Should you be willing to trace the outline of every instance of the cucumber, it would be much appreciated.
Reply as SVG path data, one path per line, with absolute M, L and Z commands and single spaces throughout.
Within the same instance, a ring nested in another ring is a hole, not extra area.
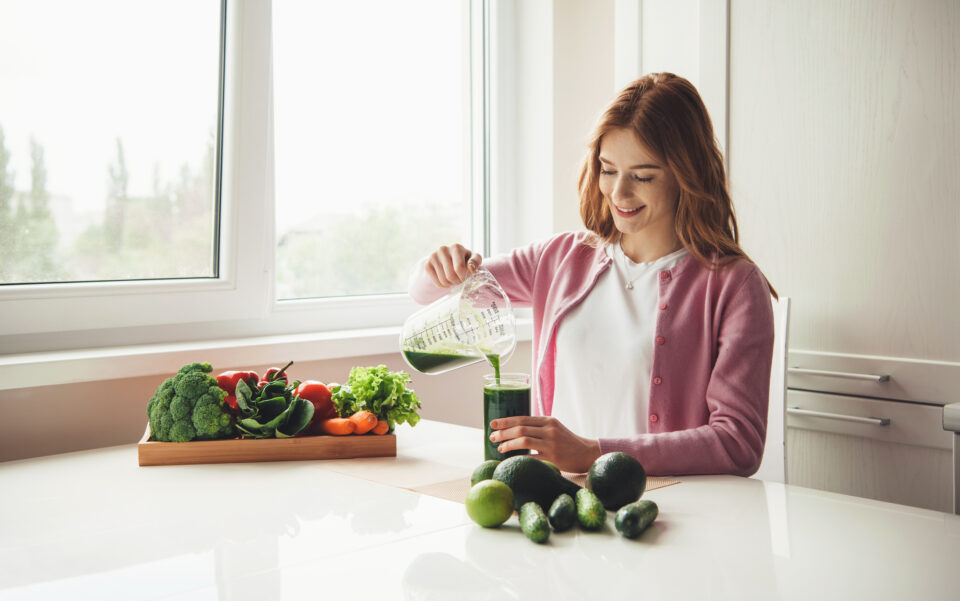
M 634 538 L 640 535 L 656 518 L 659 512 L 658 507 L 655 502 L 648 500 L 639 500 L 626 505 L 619 509 L 615 517 L 615 527 L 625 538 Z
M 564 493 L 557 497 L 550 507 L 548 515 L 550 524 L 555 532 L 560 532 L 565 531 L 573 526 L 576 521 L 576 506 L 572 497 L 568 494 Z
M 535 502 L 531 501 L 526 503 L 521 507 L 519 518 L 521 529 L 526 536 L 532 541 L 538 543 L 545 543 L 549 537 L 550 531 L 549 522 L 540 505 Z
M 599 499 L 593 492 L 588 489 L 584 488 L 577 491 L 576 495 L 577 517 L 582 527 L 588 530 L 597 530 L 604 524 L 606 517 L 606 511 Z

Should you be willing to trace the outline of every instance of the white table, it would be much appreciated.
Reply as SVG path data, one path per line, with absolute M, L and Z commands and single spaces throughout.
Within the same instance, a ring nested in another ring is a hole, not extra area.
M 960 516 L 736 477 L 685 477 L 680 484 L 646 493 L 662 510 L 657 522 L 636 541 L 624 539 L 613 529 L 611 513 L 605 531 L 553 533 L 547 545 L 535 545 L 520 533 L 515 516 L 501 529 L 483 529 L 470 522 L 461 504 L 402 489 L 467 476 L 481 458 L 480 430 L 425 421 L 413 429 L 399 429 L 397 458 L 196 466 L 138 467 L 134 444 L 0 464 L 0 599 L 243 600 L 302 599 L 802 599 L 960 599 Z

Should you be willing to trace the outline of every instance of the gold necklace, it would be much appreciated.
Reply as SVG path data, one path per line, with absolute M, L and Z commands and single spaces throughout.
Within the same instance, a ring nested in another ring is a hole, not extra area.
M 634 287 L 634 283 L 643 277 L 644 273 L 632 280 L 627 280 L 628 273 L 627 264 L 628 258 L 622 248 L 622 234 L 618 244 L 618 249 L 621 255 L 621 260 L 623 272 L 623 276 L 626 281 L 625 290 L 632 290 Z

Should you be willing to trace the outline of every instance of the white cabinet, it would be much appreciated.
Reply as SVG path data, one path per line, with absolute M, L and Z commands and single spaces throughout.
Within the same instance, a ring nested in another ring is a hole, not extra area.
M 949 512 L 952 508 L 952 435 L 941 430 L 942 407 L 928 404 L 796 390 L 789 390 L 787 397 L 787 478 L 790 484 Z
M 960 88 L 960 3 L 955 0 L 890 0 L 871 2 L 732 0 L 729 18 L 729 173 L 742 244 L 780 293 L 792 299 L 790 345 L 794 349 L 960 362 L 960 279 L 957 272 L 960 240 Z
M 951 511 L 950 437 L 941 430 L 942 404 L 960 401 L 960 281 L 955 260 L 960 254 L 960 169 L 960 77 L 955 77 L 960 65 L 960 3 L 955 0 L 889 0 L 870 2 L 730 0 L 726 27 L 728 46 L 726 154 L 742 244 L 781 295 L 791 297 L 790 366 L 845 373 L 890 375 L 888 381 L 807 374 L 789 374 L 790 403 L 828 412 L 894 416 L 889 426 L 872 426 L 822 417 L 787 415 L 787 479 L 789 483 Z

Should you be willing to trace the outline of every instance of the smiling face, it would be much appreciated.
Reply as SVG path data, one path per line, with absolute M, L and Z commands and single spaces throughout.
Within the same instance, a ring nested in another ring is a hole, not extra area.
M 675 177 L 667 166 L 655 158 L 642 144 L 634 132 L 627 129 L 615 129 L 603 135 L 600 144 L 599 159 L 601 163 L 599 187 L 604 199 L 612 214 L 615 226 L 622 234 L 621 246 L 626 254 L 635 261 L 651 261 L 679 249 L 679 242 L 674 229 L 674 219 L 679 193 L 679 186 Z

